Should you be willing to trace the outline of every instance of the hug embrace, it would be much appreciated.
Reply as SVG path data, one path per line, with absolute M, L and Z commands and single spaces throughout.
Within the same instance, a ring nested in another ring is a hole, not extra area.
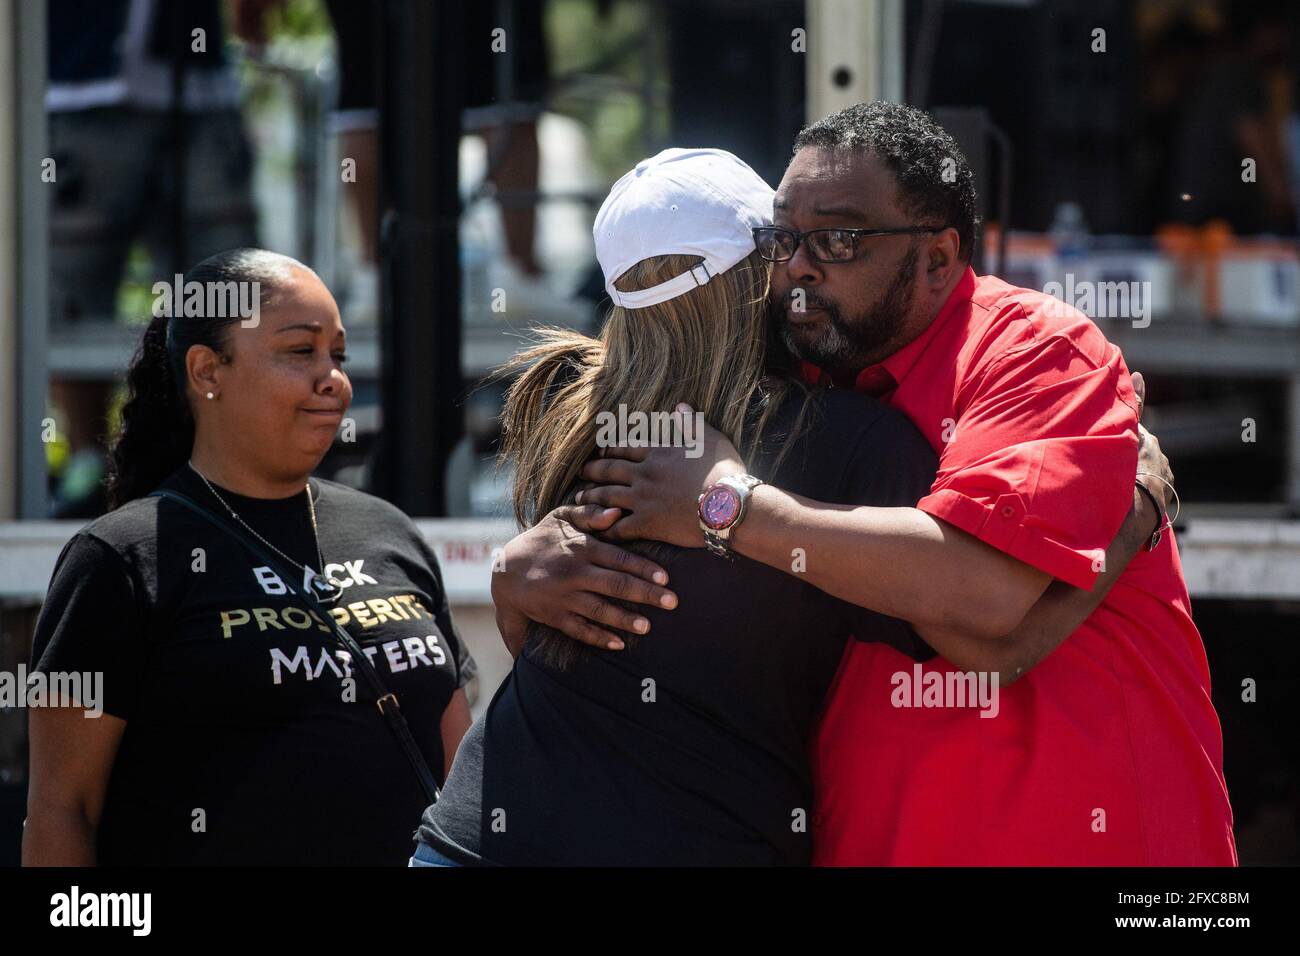
M 436 558 L 406 514 L 363 492 L 312 477 L 351 401 L 338 308 L 320 280 L 299 262 L 258 250 L 233 250 L 194 267 L 185 280 L 258 283 L 260 318 L 155 316 L 133 364 L 111 486 L 116 510 L 85 527 L 63 550 L 37 630 L 32 669 L 105 673 L 102 717 L 56 708 L 33 713 L 26 862 L 491 865 L 1236 865 L 1219 724 L 1168 514 L 1173 476 L 1156 440 L 1140 424 L 1144 384 L 1086 315 L 970 268 L 977 227 L 973 175 L 954 140 L 925 113 L 892 103 L 851 106 L 804 129 L 775 191 L 737 157 L 716 148 L 669 149 L 640 162 L 611 188 L 592 229 L 612 308 L 595 338 L 552 328 L 510 362 L 501 454 L 513 465 L 513 509 L 522 529 L 495 562 L 491 595 L 514 666 L 476 722 L 463 692 L 476 667 L 453 623 Z M 608 440 L 604 422 L 671 415 L 691 441 Z

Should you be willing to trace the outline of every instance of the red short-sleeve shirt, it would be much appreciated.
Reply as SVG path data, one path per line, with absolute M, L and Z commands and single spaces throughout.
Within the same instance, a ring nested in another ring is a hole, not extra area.
M 1222 762 L 1222 734 L 1210 698 L 1208 666 L 1183 579 L 1176 542 L 1171 533 L 1154 552 L 1140 551 L 1097 609 L 1060 647 L 1017 683 L 999 689 L 996 717 L 985 706 L 915 706 L 922 699 L 896 693 L 904 679 L 956 672 L 942 657 L 920 666 L 886 645 L 850 642 L 834 682 L 812 756 L 816 777 L 815 862 L 822 865 L 1230 865 L 1237 862 Z M 1091 588 L 1105 552 L 1131 507 L 1137 456 L 1136 399 L 1122 355 L 1084 314 L 1052 298 L 968 270 L 937 317 L 917 339 L 858 376 L 855 385 L 908 414 L 940 456 L 934 487 L 916 507 L 1073 586 Z M 814 380 L 824 373 L 805 363 L 804 374 Z

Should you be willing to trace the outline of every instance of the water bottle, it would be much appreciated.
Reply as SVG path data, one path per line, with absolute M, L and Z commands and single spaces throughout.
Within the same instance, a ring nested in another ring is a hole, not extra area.
M 1082 208 L 1077 202 L 1067 201 L 1057 205 L 1049 232 L 1059 261 L 1064 264 L 1085 258 L 1089 248 L 1089 233 Z

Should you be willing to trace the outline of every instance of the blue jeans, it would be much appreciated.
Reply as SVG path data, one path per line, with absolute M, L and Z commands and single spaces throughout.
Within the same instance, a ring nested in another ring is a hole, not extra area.
M 418 842 L 416 851 L 408 862 L 408 867 L 460 867 L 460 864 L 444 856 L 428 845 L 422 842 Z

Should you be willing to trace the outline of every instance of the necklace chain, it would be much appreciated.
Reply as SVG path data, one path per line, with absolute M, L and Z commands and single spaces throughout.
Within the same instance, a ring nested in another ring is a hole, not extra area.
M 308 570 L 303 564 L 294 560 L 279 549 L 242 519 L 216 489 L 203 473 L 189 460 L 188 465 L 200 478 L 211 493 L 222 505 L 234 520 L 238 521 L 243 527 L 282 558 L 301 570 L 306 575 Z M 332 601 L 340 595 L 335 585 L 327 579 L 322 577 L 324 564 L 319 542 L 318 526 L 309 482 L 306 487 L 309 515 L 320 568 L 316 575 L 325 585 L 329 585 L 335 592 L 332 597 L 328 597 L 328 592 L 317 597 Z

